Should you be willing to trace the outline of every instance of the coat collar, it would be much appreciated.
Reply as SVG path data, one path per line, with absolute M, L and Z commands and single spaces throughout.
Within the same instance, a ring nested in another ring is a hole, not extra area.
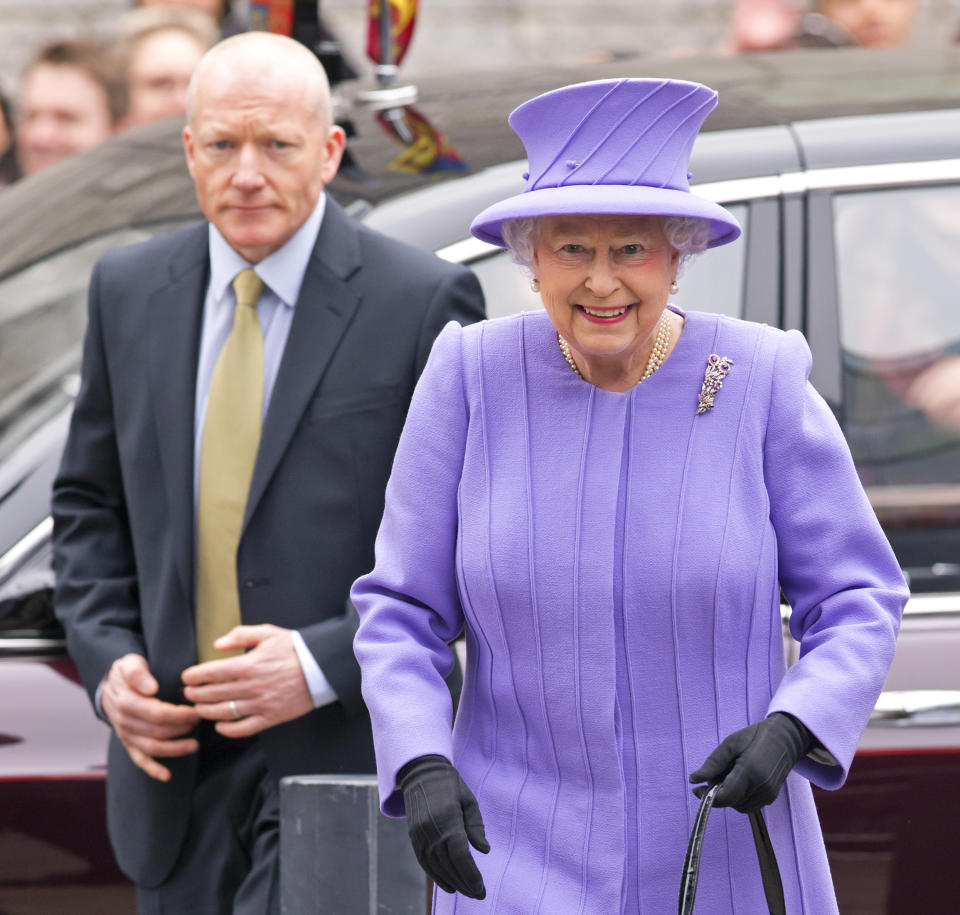
M 263 427 L 260 446 L 249 493 L 244 524 L 248 523 L 256 509 L 328 367 L 330 361 L 360 302 L 360 296 L 350 285 L 350 281 L 361 266 L 358 230 L 352 220 L 334 200 L 328 199 L 323 221 L 304 279 Z
M 193 595 L 193 552 L 194 530 L 193 489 L 193 437 L 196 381 L 202 311 L 208 277 L 207 232 L 205 223 L 184 230 L 178 245 L 169 259 L 166 281 L 149 294 L 147 325 L 147 370 L 161 461 L 175 543 L 179 544 L 176 559 L 187 595 Z

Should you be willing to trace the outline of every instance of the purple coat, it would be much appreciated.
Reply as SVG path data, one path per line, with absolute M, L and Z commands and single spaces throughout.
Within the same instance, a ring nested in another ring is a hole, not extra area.
M 478 799 L 492 851 L 475 855 L 488 891 L 484 902 L 440 892 L 435 912 L 566 915 L 674 911 L 685 845 L 697 803 L 686 779 L 723 737 L 777 710 L 794 714 L 816 735 L 837 764 L 802 760 L 766 816 L 783 876 L 788 912 L 828 915 L 836 905 L 809 782 L 833 789 L 841 785 L 892 658 L 899 619 L 907 594 L 899 568 L 861 487 L 842 434 L 830 410 L 807 382 L 811 356 L 802 335 L 712 315 L 689 312 L 675 351 L 654 376 L 625 394 L 603 391 L 579 379 L 564 361 L 547 314 L 536 312 L 462 328 L 451 323 L 438 338 L 413 399 L 394 464 L 372 572 L 356 582 L 352 594 L 362 620 L 355 642 L 377 750 L 382 810 L 393 817 L 404 814 L 396 771 L 413 757 L 435 753 L 451 758 Z M 697 911 L 716 915 L 766 912 L 748 818 L 728 809 L 712 815 L 704 848 Z M 451 668 L 450 640 L 466 632 L 467 675 L 455 729 L 443 676 Z M 734 360 L 712 410 L 695 414 L 709 354 Z M 780 615 L 780 586 L 793 606 L 791 630 L 801 644 L 801 660 L 785 671 Z

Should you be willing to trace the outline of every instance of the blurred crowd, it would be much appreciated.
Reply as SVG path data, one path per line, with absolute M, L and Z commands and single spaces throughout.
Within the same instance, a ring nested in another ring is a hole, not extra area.
M 810 3 L 799 0 L 735 0 L 732 16 L 729 50 L 735 53 L 772 50 L 795 47 L 831 47 L 854 46 L 873 48 L 895 48 L 907 46 L 911 41 L 918 14 L 918 0 L 814 0 Z
M 22 74 L 15 104 L 0 95 L 0 187 L 26 175 L 33 174 L 71 155 L 96 145 L 115 133 L 154 120 L 184 113 L 189 76 L 204 51 L 223 36 L 242 31 L 245 27 L 232 11 L 230 0 L 140 0 L 118 20 L 112 42 L 83 37 L 58 40 L 38 49 Z M 796 47 L 837 47 L 848 45 L 878 48 L 906 47 L 911 41 L 918 11 L 918 0 L 733 0 L 728 38 L 723 52 L 742 53 Z
M 15 105 L 0 95 L 0 186 L 42 170 L 71 155 L 95 146 L 114 134 L 145 123 L 185 112 L 187 88 L 192 71 L 205 51 L 221 37 L 243 30 L 232 14 L 229 0 L 141 0 L 118 19 L 112 41 L 82 36 L 53 41 L 38 49 L 22 73 Z

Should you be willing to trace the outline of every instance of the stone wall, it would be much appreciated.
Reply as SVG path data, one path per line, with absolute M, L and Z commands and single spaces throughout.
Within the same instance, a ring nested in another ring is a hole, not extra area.
M 414 79 L 422 73 L 451 68 L 501 69 L 519 63 L 557 62 L 614 57 L 622 53 L 673 54 L 708 52 L 720 46 L 733 0 L 421 0 L 416 36 L 403 69 L 405 78 Z M 85 32 L 108 36 L 114 21 L 133 0 L 0 0 L 0 89 L 14 95 L 20 71 L 38 45 L 58 37 Z M 323 14 L 355 61 L 364 66 L 366 0 L 322 0 Z M 921 0 L 922 14 L 916 41 L 935 44 L 953 36 L 960 26 L 960 0 Z M 235 7 L 245 8 L 246 0 L 237 0 Z

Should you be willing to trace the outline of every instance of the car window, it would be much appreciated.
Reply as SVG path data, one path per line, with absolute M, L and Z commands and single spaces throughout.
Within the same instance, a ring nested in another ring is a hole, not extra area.
M 960 572 L 956 540 L 960 519 L 960 308 L 957 297 L 960 281 L 960 187 L 928 186 L 836 194 L 833 201 L 835 247 L 843 376 L 842 421 L 860 475 L 896 547 L 911 530 L 940 528 L 940 535 L 919 541 L 913 558 L 900 556 L 906 567 L 936 568 L 940 575 L 956 580 Z
M 737 204 L 725 206 L 741 224 L 744 233 L 735 242 L 712 249 L 695 256 L 686 265 L 677 281 L 681 291 L 673 298 L 681 308 L 698 311 L 717 313 L 739 318 L 744 314 L 745 241 L 748 231 L 748 211 L 746 205 Z
M 532 291 L 528 277 L 521 267 L 515 264 L 507 251 L 499 249 L 494 252 L 469 264 L 479 279 L 483 290 L 488 318 L 502 317 L 524 311 L 543 308 L 539 294 Z
M 86 294 L 90 272 L 96 260 L 109 249 L 149 238 L 167 226 L 144 229 L 129 228 L 106 234 L 48 256 L 0 279 L 0 459 L 6 457 L 35 429 L 74 395 L 86 318 Z
M 51 561 L 51 544 L 46 536 L 18 565 L 10 575 L 0 575 L 0 641 L 15 638 L 62 638 L 62 631 L 53 613 L 53 590 L 54 578 Z
M 713 312 L 738 317 L 743 315 L 745 243 L 743 237 L 736 242 L 697 255 L 688 262 L 679 280 L 680 292 L 675 298 L 677 305 L 685 309 Z M 485 295 L 488 317 L 494 318 L 543 307 L 539 296 L 530 290 L 528 277 L 513 261 L 507 251 L 498 250 L 469 263 L 479 279 Z M 728 206 L 744 228 L 744 237 L 747 229 L 747 207 L 743 205 Z

